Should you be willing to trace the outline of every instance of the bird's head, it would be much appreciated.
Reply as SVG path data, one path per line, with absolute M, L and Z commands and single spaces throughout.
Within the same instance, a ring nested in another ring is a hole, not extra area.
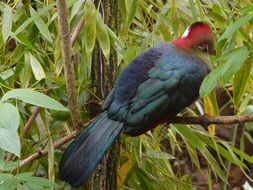
M 212 55 L 214 55 L 216 54 L 215 47 L 215 37 L 213 32 L 209 25 L 203 22 L 196 22 L 191 25 L 191 26 L 187 28 L 183 35 L 179 38 L 173 41 L 172 43 L 188 51 L 189 50 L 197 48 L 201 50 L 202 52 L 206 52 Z

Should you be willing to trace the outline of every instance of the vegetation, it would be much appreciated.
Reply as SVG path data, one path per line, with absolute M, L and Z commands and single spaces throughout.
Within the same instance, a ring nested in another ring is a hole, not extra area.
M 67 0 L 69 14 L 70 34 L 81 28 L 76 39 L 71 38 L 72 52 L 72 63 L 74 67 L 77 102 L 83 124 L 91 120 L 98 111 L 116 76 L 134 57 L 148 48 L 160 42 L 173 40 L 181 35 L 187 26 L 196 21 L 206 21 L 214 30 L 217 37 L 217 54 L 212 59 L 214 69 L 203 83 L 200 92 L 201 98 L 193 105 L 182 112 L 178 116 L 196 116 L 204 113 L 215 116 L 248 114 L 253 112 L 252 92 L 253 34 L 253 6 L 251 0 L 211 0 L 207 1 L 193 0 L 168 1 L 162 0 L 119 0 L 115 8 L 112 0 Z M 31 0 L 2 0 L 0 4 L 1 19 L 0 44 L 0 183 L 0 190 L 59 189 L 70 189 L 69 185 L 59 180 L 57 174 L 59 162 L 67 142 L 75 136 L 74 128 L 80 124 L 73 121 L 67 108 L 69 104 L 66 86 L 66 74 L 63 70 L 63 63 L 58 22 L 58 14 L 55 1 Z M 253 132 L 253 122 L 227 125 L 212 125 L 165 124 L 144 135 L 133 138 L 122 135 L 121 140 L 120 167 L 117 176 L 118 189 L 172 190 L 181 189 L 232 189 L 236 187 L 240 189 L 245 182 L 252 183 L 253 160 L 252 156 Z M 101 74 L 100 66 L 103 67 L 105 75 Z M 85 26 L 81 26 L 83 17 Z M 93 186 L 88 185 L 88 190 Z

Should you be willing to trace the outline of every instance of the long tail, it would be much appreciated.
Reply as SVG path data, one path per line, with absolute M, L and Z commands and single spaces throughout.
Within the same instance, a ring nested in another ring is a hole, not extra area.
M 107 150 L 111 145 L 121 131 L 123 127 L 123 123 L 116 121 L 111 120 L 107 117 L 107 113 L 105 112 L 91 124 L 83 131 L 80 134 L 69 146 L 65 152 L 61 160 L 59 168 L 59 175 L 60 179 L 66 181 L 73 187 L 78 187 L 83 184 L 83 183 L 91 174 L 93 172 Z

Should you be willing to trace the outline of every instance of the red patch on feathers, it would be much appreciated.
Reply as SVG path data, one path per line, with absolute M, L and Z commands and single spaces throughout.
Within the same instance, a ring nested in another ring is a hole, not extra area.
M 171 42 L 178 46 L 186 50 L 189 50 L 190 47 L 195 44 L 196 46 L 196 41 L 197 41 L 202 38 L 208 38 L 209 35 L 213 35 L 212 29 L 209 26 L 209 25 L 203 22 L 195 22 L 197 23 L 193 23 L 189 28 L 188 27 L 182 37 L 179 38 Z
M 137 132 L 137 133 L 130 134 L 130 136 L 135 137 L 133 136 L 138 136 L 145 133 L 150 130 L 154 128 L 160 124 L 161 124 L 163 123 L 171 117 L 170 115 L 166 114 L 166 115 L 162 117 L 162 118 L 150 125 L 146 128 Z

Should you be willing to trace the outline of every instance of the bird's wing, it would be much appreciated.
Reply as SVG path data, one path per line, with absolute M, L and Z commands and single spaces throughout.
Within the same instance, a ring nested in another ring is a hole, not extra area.
M 125 114 L 125 120 L 126 126 L 123 132 L 132 134 L 149 129 L 148 127 L 161 119 L 165 114 L 174 115 L 181 111 L 184 108 L 189 105 L 198 97 L 199 89 L 203 79 L 208 72 L 208 67 L 197 59 L 196 59 L 191 56 L 179 56 L 168 54 L 162 57 L 149 72 L 149 76 L 147 80 L 139 85 L 136 94 L 132 99 L 128 106 L 127 111 Z

